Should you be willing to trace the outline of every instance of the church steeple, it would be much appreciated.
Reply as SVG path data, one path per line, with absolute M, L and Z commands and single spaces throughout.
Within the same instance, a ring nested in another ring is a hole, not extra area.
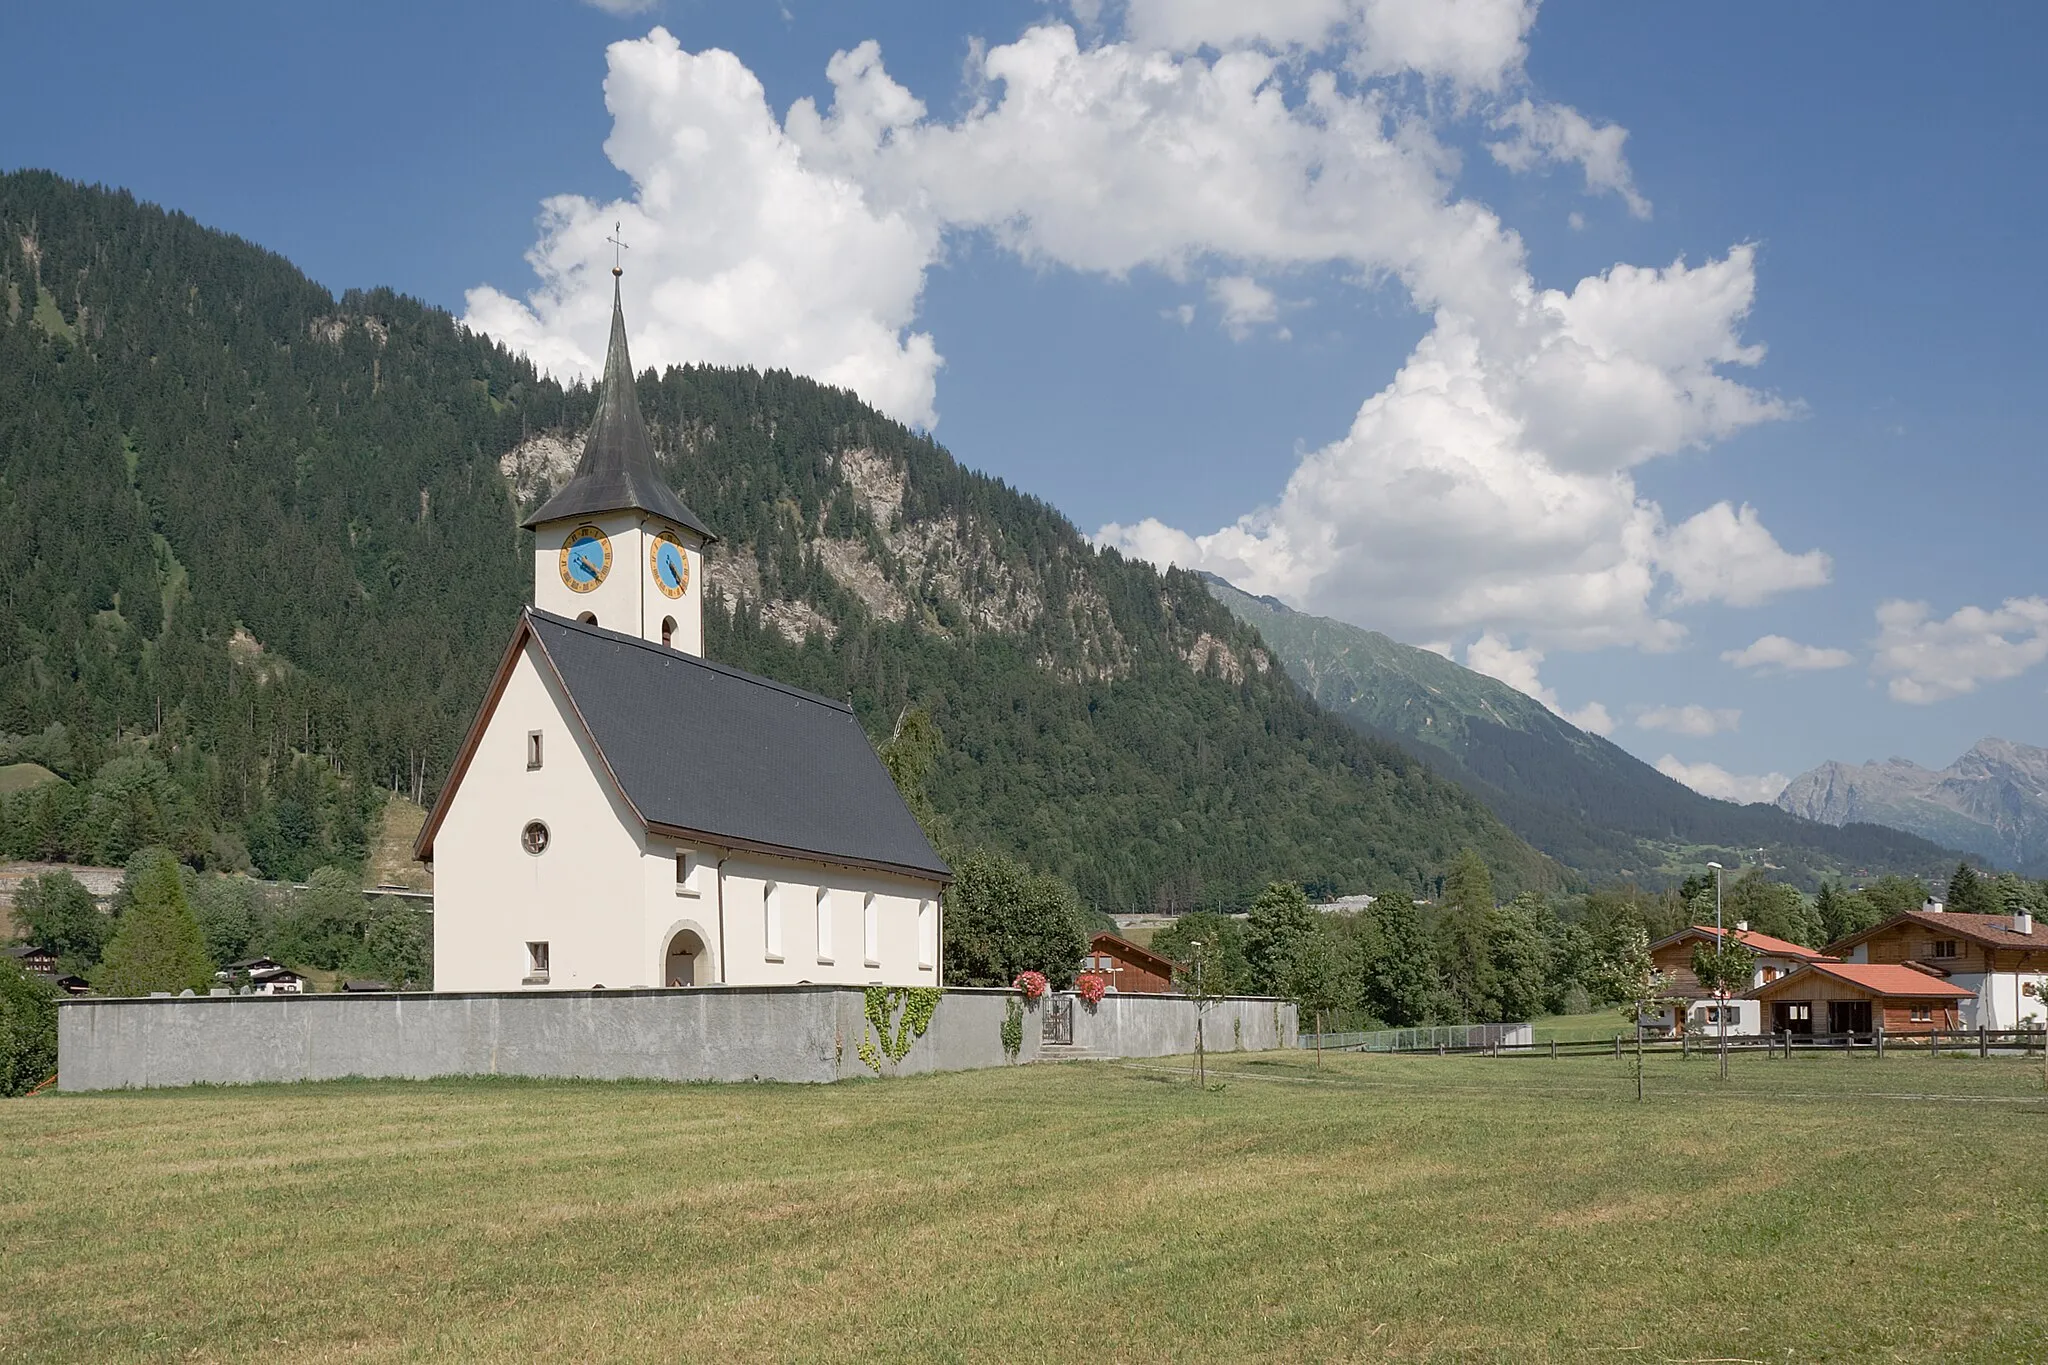
M 535 532 L 534 605 L 540 609 L 694 654 L 702 653 L 703 554 L 714 536 L 655 471 L 651 438 L 639 407 L 618 286 L 615 281 L 611 331 L 598 407 L 573 476 L 522 524 Z
M 711 541 L 716 537 L 654 471 L 652 442 L 638 404 L 618 283 L 615 277 L 614 307 L 600 403 L 572 478 L 521 524 L 529 530 L 554 521 L 613 512 L 642 512 L 671 522 Z

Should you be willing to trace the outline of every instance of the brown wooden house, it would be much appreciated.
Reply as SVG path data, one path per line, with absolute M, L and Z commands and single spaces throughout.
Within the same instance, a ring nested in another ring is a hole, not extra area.
M 1938 972 L 1907 964 L 1869 964 L 1822 960 L 1751 990 L 1747 997 L 1761 1002 L 1766 1015 L 1764 1023 L 1769 1032 L 1802 1035 L 1817 1033 L 1868 1033 L 1880 1026 L 1888 1033 L 1921 1033 L 1962 1028 L 1963 1009 L 1975 999 L 1973 991 L 1944 979 Z
M 1696 1003 L 1710 997 L 1691 968 L 1692 954 L 1696 947 L 1714 945 L 1718 931 L 1711 925 L 1693 925 L 1650 945 L 1652 965 L 1668 978 L 1672 1005 L 1668 1007 L 1666 1023 L 1675 1031 L 1684 1031 Z M 1752 986 L 1763 986 L 1813 962 L 1828 960 L 1824 952 L 1748 929 L 1746 923 L 1724 931 L 1756 956 Z
M 1140 994 L 1165 994 L 1174 991 L 1173 977 L 1180 964 L 1111 933 L 1104 932 L 1093 935 L 1081 970 L 1103 976 L 1113 992 Z
M 1971 1003 L 1963 1012 L 1961 1027 L 1998 1029 L 2022 1027 L 2031 1016 L 2037 1025 L 2048 1009 L 2040 992 L 2048 983 L 2048 922 L 2038 925 L 2030 914 L 1988 915 L 1922 910 L 1907 912 L 1829 946 L 1828 951 L 1851 963 L 1908 964 L 1933 972 L 1972 993 Z

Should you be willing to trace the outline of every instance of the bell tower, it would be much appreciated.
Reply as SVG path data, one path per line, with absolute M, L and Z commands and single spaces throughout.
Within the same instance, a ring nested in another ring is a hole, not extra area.
M 620 267 L 614 266 L 614 308 L 599 406 L 573 476 L 521 525 L 536 534 L 533 603 L 538 608 L 702 656 L 703 553 L 715 537 L 654 471 L 652 442 L 638 404 L 620 297 Z

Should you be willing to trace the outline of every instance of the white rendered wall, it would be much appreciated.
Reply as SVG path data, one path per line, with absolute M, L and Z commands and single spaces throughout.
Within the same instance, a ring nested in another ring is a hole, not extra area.
M 702 656 L 703 541 L 691 531 L 632 512 L 553 521 L 536 528 L 533 602 L 540 609 L 573 619 L 591 613 L 599 626 L 660 644 L 664 618 L 673 618 L 678 625 L 671 646 L 696 656 Z M 576 592 L 565 584 L 560 571 L 562 547 L 572 532 L 585 525 L 596 525 L 611 544 L 611 563 L 603 582 L 588 592 Z M 657 585 L 650 556 L 657 535 L 663 530 L 672 530 L 685 549 L 690 579 L 681 598 L 670 599 Z
M 513 670 L 435 838 L 435 983 L 437 990 L 518 990 L 528 973 L 527 941 L 549 942 L 551 988 L 655 986 L 659 967 L 644 946 L 641 836 L 636 818 L 614 792 L 529 644 Z M 520 832 L 535 818 L 549 825 L 550 846 L 538 857 L 524 852 Z M 534 772 L 526 767 L 528 735 L 534 729 L 543 734 L 543 766 Z
M 936 916 L 940 887 L 908 878 L 739 852 L 726 859 L 723 870 L 726 983 L 735 985 L 830 984 L 929 986 L 939 985 L 937 964 L 920 965 L 918 947 L 919 906 L 929 904 Z M 762 889 L 772 881 L 779 890 L 783 921 L 781 961 L 772 960 L 767 953 Z M 819 961 L 816 894 L 821 886 L 830 891 L 832 961 Z M 878 958 L 871 964 L 864 953 L 864 897 L 874 895 L 879 931 Z M 717 877 L 709 868 L 707 913 L 716 918 Z M 673 884 L 671 854 L 669 880 Z

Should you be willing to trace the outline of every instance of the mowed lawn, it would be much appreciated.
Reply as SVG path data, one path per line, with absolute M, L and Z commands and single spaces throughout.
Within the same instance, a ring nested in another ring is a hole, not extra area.
M 0 1102 L 0 1359 L 1131 1360 L 2048 1360 L 2048 1105 L 2040 1060 L 1738 1056 L 1725 1086 L 1709 1061 L 1653 1058 L 1643 1104 L 1612 1057 L 1484 1059 L 1271 1055 L 1211 1058 L 1220 1090 L 1196 1091 L 1176 1063 L 1070 1064 L 810 1088 L 518 1082 L 353 1083 Z

